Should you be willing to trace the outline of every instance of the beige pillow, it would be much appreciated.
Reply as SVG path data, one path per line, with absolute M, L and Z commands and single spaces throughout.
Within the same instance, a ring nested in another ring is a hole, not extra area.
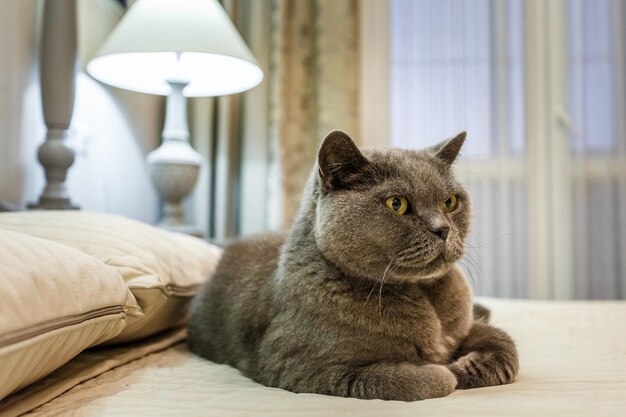
M 199 286 L 212 275 L 222 250 L 194 237 L 170 232 L 116 215 L 79 211 L 29 211 L 0 214 L 0 228 L 10 229 L 70 246 L 94 257 L 119 271 L 140 307 L 140 312 L 129 310 L 128 324 L 122 333 L 110 342 L 116 343 L 141 338 L 181 323 L 186 319 L 187 307 L 191 297 L 197 292 Z
M 43 377 L 70 360 L 84 349 L 115 337 L 124 329 L 126 319 L 125 310 L 135 304 L 119 272 L 94 258 L 69 247 L 23 234 L 0 229 L 0 398 Z

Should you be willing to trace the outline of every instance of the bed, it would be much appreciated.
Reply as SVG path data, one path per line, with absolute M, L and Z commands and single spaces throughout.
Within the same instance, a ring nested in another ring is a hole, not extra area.
M 204 360 L 189 352 L 184 342 L 184 330 L 174 334 L 169 333 L 132 347 L 87 352 L 68 365 L 66 378 L 71 379 L 79 362 L 83 368 L 108 356 L 112 369 L 63 386 L 64 392 L 26 414 L 32 416 L 66 415 L 83 416 L 123 416 L 128 415 L 175 416 L 277 416 L 308 415 L 413 416 L 417 415 L 440 416 L 460 415 L 469 416 L 623 416 L 626 403 L 626 302 L 564 302 L 482 299 L 492 310 L 494 323 L 506 329 L 517 341 L 520 353 L 521 371 L 517 381 L 511 385 L 456 392 L 448 397 L 412 403 L 356 400 L 309 394 L 294 394 L 283 390 L 264 387 L 246 378 L 233 368 Z M 0 416 L 9 416 L 28 408 L 29 397 L 26 392 L 19 400 L 0 412 Z M 62 384 L 63 378 L 58 374 L 51 377 L 51 384 Z
M 262 386 L 248 379 L 231 367 L 215 364 L 193 355 L 186 347 L 184 323 L 175 321 L 148 336 L 133 330 L 134 338 L 122 329 L 114 338 L 119 342 L 111 345 L 98 342 L 43 378 L 27 385 L 0 401 L 0 417 L 21 415 L 42 416 L 66 415 L 83 416 L 175 415 L 180 416 L 279 416 L 306 415 L 413 416 L 417 415 L 438 416 L 460 415 L 493 416 L 511 415 L 528 416 L 612 416 L 623 415 L 626 408 L 626 302 L 614 301 L 591 302 L 524 301 L 486 298 L 479 300 L 492 310 L 492 322 L 509 332 L 518 344 L 521 368 L 517 381 L 510 385 L 456 392 L 448 397 L 411 403 L 373 400 L 367 401 L 310 394 L 298 394 Z M 0 230 L 16 224 L 0 219 Z

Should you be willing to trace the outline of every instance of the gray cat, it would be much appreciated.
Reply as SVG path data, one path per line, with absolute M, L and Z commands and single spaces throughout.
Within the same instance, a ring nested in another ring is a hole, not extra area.
M 318 161 L 307 184 L 299 213 L 289 234 L 243 240 L 226 247 L 216 273 L 191 304 L 188 341 L 192 351 L 215 362 L 229 364 L 260 383 L 300 393 L 315 393 L 356 398 L 411 401 L 444 396 L 457 389 L 467 389 L 513 382 L 519 366 L 515 345 L 506 333 L 485 323 L 489 311 L 472 307 L 471 291 L 462 272 L 453 264 L 464 254 L 464 240 L 470 225 L 470 201 L 466 192 L 454 178 L 450 168 L 465 139 L 465 132 L 434 147 L 420 151 L 389 149 L 360 151 L 346 134 L 337 130 L 326 137 L 319 152 Z

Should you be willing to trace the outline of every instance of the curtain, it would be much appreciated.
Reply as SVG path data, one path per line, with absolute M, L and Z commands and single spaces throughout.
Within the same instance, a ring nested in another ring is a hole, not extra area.
M 567 65 L 570 70 L 568 111 L 572 121 L 568 159 L 570 163 L 573 213 L 572 217 L 575 288 L 577 298 L 626 298 L 626 72 L 626 6 L 623 0 L 601 0 L 593 2 L 578 0 L 567 0 L 567 18 L 569 46 L 567 52 Z
M 222 4 L 257 58 L 266 77 L 260 86 L 246 93 L 214 99 L 194 99 L 191 104 L 192 112 L 191 130 L 194 146 L 207 160 L 194 195 L 187 203 L 190 220 L 198 224 L 209 237 L 220 240 L 235 236 L 289 227 L 300 202 L 302 190 L 315 160 L 318 147 L 325 134 L 334 129 L 342 129 L 358 138 L 358 12 L 356 0 L 338 2 L 330 0 L 224 0 Z
M 457 168 L 460 177 L 474 201 L 473 228 L 467 244 L 467 255 L 462 263 L 478 294 L 493 296 L 555 298 L 626 298 L 626 129 L 624 45 L 626 23 L 623 0 L 558 0 L 547 2 L 531 0 L 479 0 L 469 1 L 391 0 L 390 114 L 392 146 L 422 147 L 466 129 L 470 133 Z
M 301 198 L 301 193 L 315 158 L 320 141 L 333 129 L 341 129 L 358 138 L 358 48 L 357 5 L 355 0 L 347 1 L 320 0 L 316 1 L 277 0 L 273 2 L 272 30 L 273 34 L 271 77 L 276 77 L 272 87 L 272 121 L 280 148 L 283 198 L 282 211 L 283 226 L 288 226 L 293 219 Z

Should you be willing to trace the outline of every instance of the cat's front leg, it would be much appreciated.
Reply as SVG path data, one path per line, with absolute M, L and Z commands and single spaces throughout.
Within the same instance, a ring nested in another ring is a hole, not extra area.
M 435 335 L 426 343 L 422 343 L 417 346 L 418 351 L 421 357 L 424 361 L 436 364 L 445 364 L 450 359 L 452 349 L 448 347 L 453 344 L 453 341 L 445 339 L 439 334 Z
M 506 384 L 514 381 L 519 368 L 518 355 L 514 342 L 504 331 L 486 324 L 475 322 L 455 355 L 457 359 L 447 367 L 455 374 L 458 382 L 457 389 L 467 389 Z
M 433 319 L 429 320 L 425 319 L 420 321 L 422 325 L 415 329 L 416 335 L 416 347 L 418 354 L 422 361 L 435 364 L 446 364 L 457 346 L 452 338 L 443 335 L 443 330 L 440 321 Z
M 304 369 L 293 369 L 282 375 L 278 387 L 294 392 L 303 393 L 314 393 L 364 399 L 374 399 L 408 401 L 415 401 L 446 396 L 454 391 L 457 382 L 455 376 L 445 366 L 432 364 L 418 365 L 411 363 L 377 363 L 371 365 L 361 366 L 341 365 L 325 366 L 315 369 L 308 367 Z

